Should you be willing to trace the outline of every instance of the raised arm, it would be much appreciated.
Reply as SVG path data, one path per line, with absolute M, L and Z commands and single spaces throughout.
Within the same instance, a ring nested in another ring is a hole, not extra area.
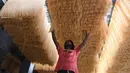
M 85 45 L 88 39 L 89 33 L 86 33 L 85 39 L 83 41 L 79 46 L 81 48 L 83 48 Z
M 58 46 L 59 44 L 56 38 L 55 34 L 55 30 L 53 30 L 52 33 L 52 38 L 57 49 L 58 49 Z

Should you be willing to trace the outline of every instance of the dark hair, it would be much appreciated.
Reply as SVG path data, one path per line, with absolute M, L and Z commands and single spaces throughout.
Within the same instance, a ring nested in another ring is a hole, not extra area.
M 71 50 L 74 50 L 74 46 L 75 48 L 73 41 L 71 40 L 66 40 L 64 44 L 64 49 L 69 49 L 67 48 L 68 46 L 67 43 L 70 42 L 71 43 L 71 47 L 69 47 Z

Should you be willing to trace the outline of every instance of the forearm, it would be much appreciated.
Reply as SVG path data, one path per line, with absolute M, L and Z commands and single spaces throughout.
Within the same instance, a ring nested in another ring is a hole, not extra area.
M 83 41 L 79 46 L 81 48 L 83 48 L 86 44 L 88 39 L 88 35 L 86 35 L 85 39 Z
M 55 44 L 56 42 L 56 38 L 55 33 L 56 32 L 52 31 L 52 38 L 54 42 Z
M 56 46 L 57 47 L 58 47 L 58 43 L 55 35 L 55 31 L 53 29 L 52 34 L 52 38 L 54 42 L 54 43 Z
M 87 41 L 87 36 L 83 41 L 83 43 L 81 44 L 85 45 Z
M 80 48 L 83 48 L 85 45 L 87 41 L 87 39 L 84 39 L 82 43 L 80 44 Z

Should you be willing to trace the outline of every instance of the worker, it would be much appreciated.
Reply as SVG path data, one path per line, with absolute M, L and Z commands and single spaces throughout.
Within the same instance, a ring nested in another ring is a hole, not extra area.
M 56 69 L 55 69 L 57 73 L 78 73 L 77 64 L 77 59 L 81 49 L 82 48 L 84 47 L 87 41 L 89 34 L 90 33 L 86 33 L 86 37 L 85 38 L 81 44 L 79 46 L 75 47 L 73 41 L 71 40 L 66 40 L 64 44 L 64 50 L 58 42 L 55 35 L 55 28 L 52 32 L 52 38 L 56 46 L 59 56 L 58 63 L 57 61 Z

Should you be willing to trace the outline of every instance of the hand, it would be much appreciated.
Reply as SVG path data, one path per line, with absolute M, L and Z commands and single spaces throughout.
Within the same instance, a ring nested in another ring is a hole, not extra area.
M 55 29 L 53 29 L 52 32 L 52 34 L 55 34 Z
M 90 34 L 91 33 L 86 32 L 86 36 L 87 38 Z
M 86 32 L 86 35 L 83 41 L 79 46 L 81 48 L 83 48 L 83 45 L 84 47 L 88 39 L 88 37 L 90 34 Z
M 55 29 L 51 30 L 54 32 L 55 32 Z

